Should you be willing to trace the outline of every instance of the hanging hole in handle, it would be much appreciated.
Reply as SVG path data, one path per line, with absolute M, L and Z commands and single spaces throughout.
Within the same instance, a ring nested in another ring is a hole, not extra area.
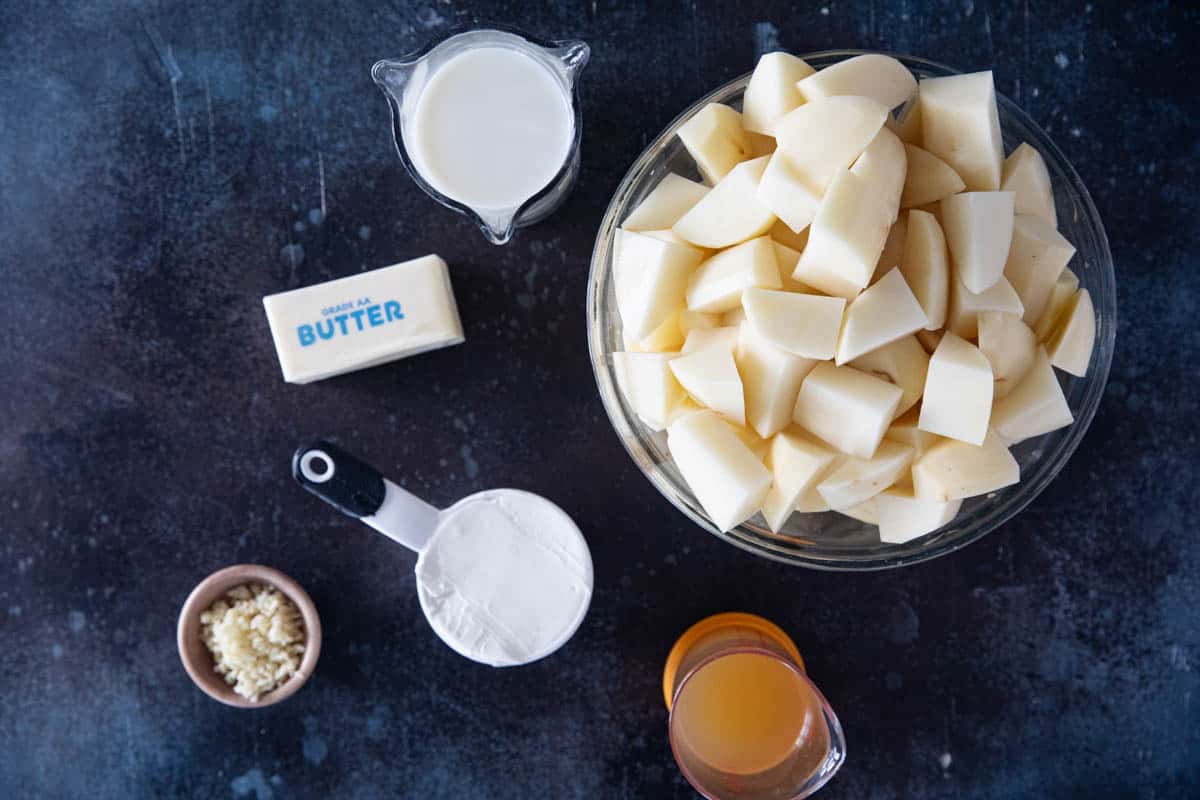
M 300 472 L 307 480 L 318 484 L 327 482 L 332 478 L 336 470 L 332 458 L 323 451 L 315 449 L 307 452 L 300 458 Z

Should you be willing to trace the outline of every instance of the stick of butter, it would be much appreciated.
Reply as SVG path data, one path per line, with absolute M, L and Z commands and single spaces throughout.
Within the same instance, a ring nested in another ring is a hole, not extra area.
M 262 298 L 285 381 L 303 384 L 465 341 L 445 261 L 435 254 L 368 272 Z

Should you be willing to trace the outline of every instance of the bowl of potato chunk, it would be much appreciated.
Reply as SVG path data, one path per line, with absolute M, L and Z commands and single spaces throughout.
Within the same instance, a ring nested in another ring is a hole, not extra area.
M 1067 464 L 1096 412 L 1109 372 L 1116 335 L 1115 271 L 1102 223 L 1082 181 L 1056 145 L 1016 104 L 996 92 L 992 71 L 965 74 L 925 59 L 849 50 L 799 56 L 779 52 L 763 55 L 753 72 L 720 87 L 685 110 L 637 159 L 620 185 L 604 217 L 593 254 L 587 303 L 590 354 L 606 413 L 634 461 L 665 497 L 699 526 L 741 548 L 778 561 L 825 569 L 877 569 L 913 563 L 955 550 L 998 528 L 1028 505 Z

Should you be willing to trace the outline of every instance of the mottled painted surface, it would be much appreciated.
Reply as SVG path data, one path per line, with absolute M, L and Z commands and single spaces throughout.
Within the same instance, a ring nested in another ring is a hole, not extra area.
M 0 376 L 0 786 L 5 797 L 464 798 L 656 798 L 692 796 L 670 759 L 657 680 L 671 638 L 704 614 L 734 608 L 765 613 L 793 632 L 847 729 L 851 758 L 823 798 L 1195 797 L 1200 776 L 1200 541 L 1197 537 L 1198 300 L 1200 14 L 1185 5 L 871 2 L 657 4 L 653 12 L 619 3 L 494 4 L 474 10 L 456 3 L 8 3 L 0 27 Z M 963 552 L 906 571 L 850 576 L 790 570 L 752 558 L 691 527 L 635 470 L 605 420 L 586 355 L 582 298 L 592 238 L 611 191 L 645 143 L 690 100 L 752 66 L 758 48 L 806 51 L 847 45 L 915 52 L 965 68 L 998 67 L 998 85 L 1054 135 L 1091 189 L 1107 225 L 1118 270 L 1121 324 L 1112 381 L 1091 433 L 1061 477 L 1017 521 Z M 586 77 L 584 170 L 578 190 L 558 215 L 500 250 L 413 188 L 390 148 L 386 104 L 368 77 L 369 64 L 482 15 L 594 45 Z M 566 650 L 526 669 L 494 671 L 460 659 L 430 635 L 417 607 L 409 553 L 321 506 L 288 480 L 290 450 L 313 434 L 330 434 L 438 504 L 493 484 L 547 493 L 577 518 L 593 546 L 598 587 L 590 616 Z M 305 388 L 280 381 L 259 297 L 436 250 L 452 263 L 468 344 Z M 191 586 L 213 569 L 243 560 L 271 564 L 297 577 L 317 600 L 325 626 L 325 650 L 311 685 L 280 707 L 250 713 L 217 706 L 192 687 L 175 657 L 174 616 Z

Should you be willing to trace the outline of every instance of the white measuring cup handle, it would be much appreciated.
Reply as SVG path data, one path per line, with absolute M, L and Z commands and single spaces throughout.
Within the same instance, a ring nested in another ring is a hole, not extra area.
M 437 526 L 440 511 L 387 479 L 377 470 L 356 457 L 327 441 L 321 440 L 299 447 L 294 454 L 292 468 L 293 476 L 305 489 L 349 516 L 356 518 L 406 547 L 419 552 L 424 548 Z

